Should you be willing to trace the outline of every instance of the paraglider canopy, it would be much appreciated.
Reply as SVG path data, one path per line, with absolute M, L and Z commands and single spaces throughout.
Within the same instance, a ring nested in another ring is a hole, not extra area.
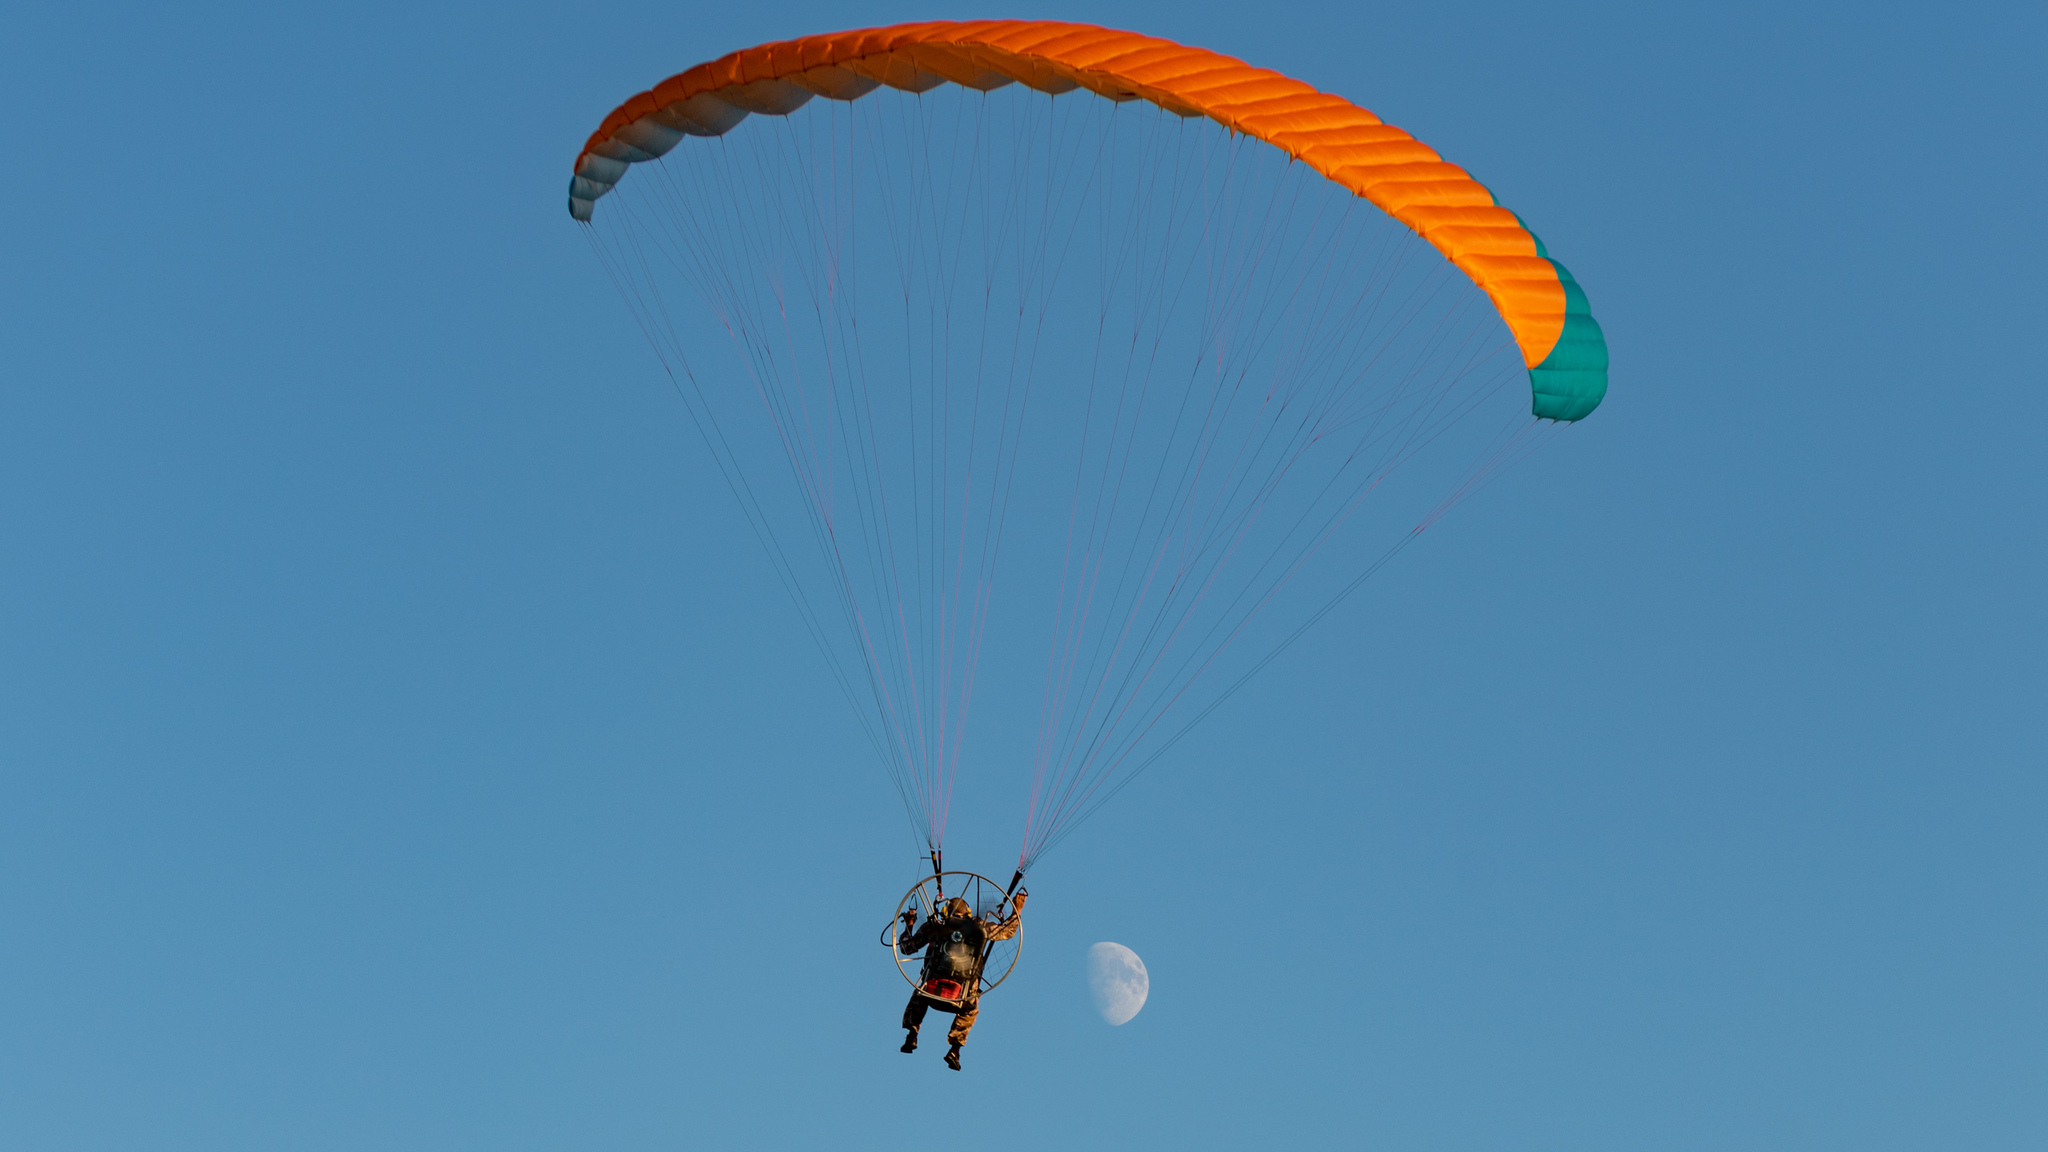
M 919 23 L 818 35 L 745 49 L 690 69 L 625 102 L 605 118 L 577 158 L 569 190 L 569 212 L 585 223 L 633 163 L 657 159 L 689 136 L 722 136 L 752 113 L 787 117 L 816 96 L 851 102 L 884 86 L 917 94 L 951 83 L 985 92 L 1017 83 L 1053 96 L 1084 88 L 1111 101 L 1145 100 L 1181 117 L 1203 117 L 1278 147 L 1406 224 L 1436 247 L 1487 293 L 1514 335 L 1530 372 L 1534 416 L 1572 422 L 1592 413 L 1606 393 L 1606 341 L 1577 284 L 1522 221 L 1467 172 L 1369 111 L 1289 77 L 1210 51 L 1133 33 L 1067 22 L 998 20 Z

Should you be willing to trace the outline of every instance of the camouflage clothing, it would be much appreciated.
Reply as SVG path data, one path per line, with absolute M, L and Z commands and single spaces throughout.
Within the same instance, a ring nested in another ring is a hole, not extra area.
M 947 1035 L 951 1045 L 963 1045 L 977 1020 L 981 970 L 986 944 L 1015 937 L 1021 925 L 1021 908 L 1013 911 L 1004 921 L 992 924 L 975 916 L 964 900 L 955 897 L 942 906 L 939 914 L 896 943 L 901 955 L 914 956 L 921 950 L 926 952 L 919 988 L 914 990 L 904 1012 L 902 1026 L 914 1034 L 920 1027 L 929 1007 L 955 1015 Z M 925 989 L 938 980 L 957 982 L 963 994 L 955 999 L 926 993 Z

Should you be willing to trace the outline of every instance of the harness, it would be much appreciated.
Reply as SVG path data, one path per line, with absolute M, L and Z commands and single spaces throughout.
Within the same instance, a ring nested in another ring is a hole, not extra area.
M 986 927 L 976 918 L 942 920 L 932 930 L 935 936 L 927 944 L 918 990 L 925 997 L 944 1007 L 952 1007 L 975 998 L 984 961 Z

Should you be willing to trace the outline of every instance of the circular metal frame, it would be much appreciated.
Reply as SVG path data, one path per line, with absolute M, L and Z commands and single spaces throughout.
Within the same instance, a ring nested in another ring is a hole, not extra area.
M 1003 886 L 979 874 L 962 871 L 948 871 L 924 877 L 906 893 L 897 906 L 896 915 L 882 932 L 882 941 L 888 944 L 899 972 L 914 989 L 923 990 L 919 977 L 924 959 L 903 954 L 898 946 L 904 912 L 915 907 L 922 919 L 930 920 L 938 905 L 955 896 L 965 899 L 978 916 L 1000 922 L 1010 898 Z M 1021 956 L 1021 925 L 1017 936 L 991 944 L 984 960 L 977 996 L 992 990 L 1009 977 Z M 923 994 L 935 1003 L 959 1005 L 966 999 L 954 1000 Z M 1001 971 L 991 979 L 990 972 Z

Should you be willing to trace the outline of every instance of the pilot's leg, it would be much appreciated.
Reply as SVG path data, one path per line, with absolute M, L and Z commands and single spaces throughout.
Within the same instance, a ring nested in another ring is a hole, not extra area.
M 978 999 L 966 1001 L 959 1013 L 955 1015 L 954 1020 L 948 1032 L 949 1050 L 944 1061 L 955 1070 L 960 1069 L 960 1051 L 976 1021 L 978 1014 Z
M 964 1044 L 978 1017 L 978 999 L 969 1001 L 964 1005 L 962 1011 L 956 1014 L 948 1033 L 948 1041 L 955 1046 Z
M 907 1053 L 914 1052 L 917 1042 L 917 1034 L 927 1010 L 927 1003 L 913 991 L 902 1018 L 902 1025 L 908 1032 L 900 1051 Z

